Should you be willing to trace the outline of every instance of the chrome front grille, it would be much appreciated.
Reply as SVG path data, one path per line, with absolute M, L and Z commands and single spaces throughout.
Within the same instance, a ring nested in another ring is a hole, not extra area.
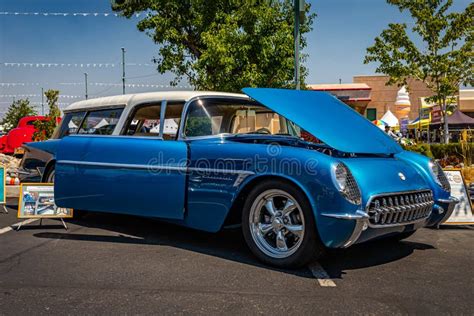
M 434 204 L 432 192 L 429 190 L 424 191 L 418 191 L 394 193 L 394 194 L 379 195 L 372 198 L 367 206 L 367 212 L 369 216 L 369 222 L 371 226 L 386 226 L 403 225 L 427 218 L 430 214 Z

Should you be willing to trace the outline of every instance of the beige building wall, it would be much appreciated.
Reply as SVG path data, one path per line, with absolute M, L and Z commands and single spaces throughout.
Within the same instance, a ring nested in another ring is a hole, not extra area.
M 474 89 L 462 89 L 459 91 L 458 102 L 458 106 L 459 110 L 472 117 L 474 117 Z
M 396 86 L 386 86 L 385 84 L 388 80 L 388 76 L 380 75 L 374 75 L 370 76 L 353 76 L 353 83 L 364 83 L 372 88 L 371 95 L 371 100 L 368 104 L 367 109 L 373 108 L 377 108 L 377 119 L 380 119 L 386 111 L 390 109 L 396 116 L 394 103 L 395 104 L 397 93 L 400 88 Z M 411 107 L 409 115 L 409 119 L 412 120 L 418 117 L 419 109 L 421 105 L 420 97 L 427 97 L 432 95 L 432 92 L 428 89 L 424 83 L 416 80 L 408 80 L 408 87 L 410 98 Z

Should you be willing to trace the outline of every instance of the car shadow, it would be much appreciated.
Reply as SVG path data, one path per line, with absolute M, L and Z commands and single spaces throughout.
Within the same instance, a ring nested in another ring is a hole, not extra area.
M 133 216 L 99 213 L 89 213 L 79 220 L 68 220 L 69 223 L 83 227 L 110 231 L 119 235 L 91 234 L 88 230 L 87 234 L 79 233 L 77 226 L 66 232 L 39 232 L 32 235 L 38 238 L 58 239 L 94 242 L 102 242 L 148 245 L 164 245 L 217 257 L 224 259 L 307 278 L 314 278 L 309 268 L 293 269 L 280 269 L 265 265 L 256 259 L 247 247 L 244 239 L 239 228 L 235 229 L 225 229 L 217 233 L 208 233 L 187 228 L 164 222 Z M 411 254 L 417 250 L 434 249 L 431 245 L 413 242 L 389 242 L 380 240 L 353 246 L 347 249 L 331 250 L 321 259 L 320 263 L 329 274 L 331 278 L 342 278 L 344 271 L 349 270 L 375 266 L 399 260 Z
M 382 265 L 397 261 L 409 256 L 416 251 L 421 251 L 435 249 L 435 247 L 429 244 L 422 243 L 405 240 L 401 241 L 385 240 L 381 239 L 358 244 L 345 249 L 334 249 L 327 252 L 326 256 L 321 259 L 321 265 L 324 266 L 329 275 L 333 279 L 342 279 L 344 274 L 348 271 L 360 269 Z

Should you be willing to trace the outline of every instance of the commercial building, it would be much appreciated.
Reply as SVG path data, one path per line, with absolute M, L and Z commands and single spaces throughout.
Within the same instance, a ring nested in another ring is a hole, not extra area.
M 400 119 L 406 116 L 411 120 L 415 119 L 419 116 L 419 112 L 422 105 L 422 98 L 432 96 L 433 94 L 426 86 L 423 82 L 417 80 L 409 79 L 407 88 L 409 96 L 410 106 L 408 110 L 403 104 L 399 107 L 395 105 L 397 99 L 397 95 L 401 88 L 395 85 L 387 86 L 386 84 L 389 78 L 388 76 L 380 75 L 372 75 L 370 76 L 354 76 L 353 79 L 354 83 L 363 83 L 367 85 L 371 88 L 370 101 L 367 106 L 365 116 L 371 120 L 380 119 L 386 111 L 390 110 Z
M 335 84 L 314 84 L 306 86 L 311 90 L 328 92 L 334 95 L 372 121 L 381 119 L 386 112 L 390 111 L 396 116 L 399 121 L 403 119 L 411 121 L 416 119 L 421 115 L 427 126 L 429 122 L 430 105 L 426 102 L 426 98 L 433 95 L 432 91 L 421 81 L 412 79 L 408 80 L 408 87 L 399 87 L 395 85 L 386 86 L 389 76 L 381 75 L 365 75 L 363 76 L 353 76 L 353 83 Z M 469 116 L 474 117 L 474 89 L 460 89 L 458 96 L 452 98 L 457 104 L 457 109 Z
M 459 91 L 458 102 L 458 109 L 465 114 L 473 118 L 474 118 L 474 89 L 462 89 Z

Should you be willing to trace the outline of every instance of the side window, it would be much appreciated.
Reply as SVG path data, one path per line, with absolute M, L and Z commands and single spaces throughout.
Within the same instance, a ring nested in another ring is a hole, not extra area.
M 69 113 L 65 114 L 61 121 L 61 123 L 58 128 L 55 132 L 53 136 L 53 138 L 62 138 L 69 135 L 77 133 L 80 125 L 86 113 L 87 112 L 72 112 L 74 113 Z
M 138 106 L 130 117 L 124 130 L 124 135 L 133 136 L 152 136 L 156 137 L 160 136 L 161 110 L 161 103 L 155 104 Z M 175 140 L 178 130 L 181 118 L 181 114 L 184 106 L 184 102 L 168 102 L 166 105 L 166 110 L 163 131 L 163 139 L 168 140 Z
M 112 134 L 120 118 L 123 108 L 113 109 L 93 111 L 89 112 L 83 122 L 78 132 L 78 134 L 108 135 Z
M 133 113 L 129 119 L 126 126 L 125 130 L 124 135 L 135 136 L 159 136 L 159 129 L 161 109 L 161 103 L 149 105 L 139 106 L 134 109 Z
M 182 112 L 184 107 L 184 102 L 168 102 L 166 106 L 166 110 L 163 131 L 163 139 L 168 140 L 175 140 L 177 136 L 178 130 L 180 124 Z
M 206 136 L 211 135 L 215 135 L 221 133 L 221 129 L 223 118 L 223 114 L 218 111 L 212 111 L 218 109 L 218 103 L 216 103 L 211 100 L 197 100 L 191 104 L 187 113 L 185 125 L 185 136 L 190 137 Z

